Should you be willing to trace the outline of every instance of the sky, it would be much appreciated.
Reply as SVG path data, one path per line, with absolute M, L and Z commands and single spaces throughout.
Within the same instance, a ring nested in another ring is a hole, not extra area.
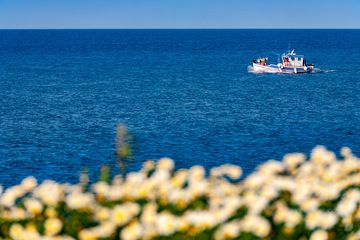
M 236 0 L 0 0 L 0 29 L 43 29 L 114 28 L 360 28 L 360 0 Z

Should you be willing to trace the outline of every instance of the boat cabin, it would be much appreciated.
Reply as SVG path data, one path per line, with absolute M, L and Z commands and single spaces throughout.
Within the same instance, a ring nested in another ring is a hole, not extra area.
M 293 52 L 295 51 L 291 51 L 291 52 L 282 55 L 282 62 L 283 66 L 300 67 L 304 66 L 306 65 L 304 56 L 302 55 L 298 55 Z

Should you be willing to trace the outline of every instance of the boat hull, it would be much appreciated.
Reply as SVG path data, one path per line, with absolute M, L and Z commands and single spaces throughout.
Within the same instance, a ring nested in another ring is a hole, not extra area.
M 276 65 L 272 64 L 268 65 L 263 65 L 255 63 L 253 63 L 253 70 L 254 72 L 269 73 L 281 73 L 296 74 L 309 73 L 313 71 L 315 67 L 311 66 L 291 67 L 289 67 L 280 65 Z

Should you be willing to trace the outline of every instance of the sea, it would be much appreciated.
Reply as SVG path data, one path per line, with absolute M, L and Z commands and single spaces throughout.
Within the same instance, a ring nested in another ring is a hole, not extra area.
M 96 181 L 102 165 L 109 165 L 113 174 L 139 170 L 145 160 L 169 157 L 174 160 L 177 168 L 188 168 L 194 165 L 203 165 L 206 169 L 226 163 L 242 166 L 245 177 L 268 159 L 281 160 L 285 154 L 292 152 L 303 152 L 309 155 L 315 146 L 322 145 L 339 154 L 341 147 L 348 146 L 360 157 L 360 30 L 229 30 L 182 29 L 140 30 L 0 30 L 0 185 L 7 186 L 18 184 L 24 177 L 33 176 L 40 181 L 46 179 L 74 183 L 79 182 L 79 172 L 88 171 L 91 181 Z M 248 71 L 248 67 L 254 59 L 263 56 L 269 57 L 269 61 L 276 63 L 280 54 L 291 48 L 307 57 L 307 62 L 315 64 L 317 72 L 300 75 L 278 74 L 256 74 Z M 132 155 L 120 164 L 116 155 L 116 126 L 123 123 L 132 137 L 131 144 Z

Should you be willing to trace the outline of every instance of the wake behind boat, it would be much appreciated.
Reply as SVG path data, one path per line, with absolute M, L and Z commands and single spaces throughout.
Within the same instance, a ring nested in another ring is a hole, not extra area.
M 305 57 L 302 55 L 297 55 L 293 50 L 286 53 L 282 54 L 281 59 L 282 59 L 281 63 L 275 64 L 268 64 L 268 58 L 264 57 L 261 57 L 255 60 L 253 60 L 252 67 L 253 65 L 253 70 L 254 72 L 277 73 L 287 73 L 292 74 L 309 73 L 313 71 L 314 71 L 314 65 L 312 64 L 307 64 L 306 61 Z

